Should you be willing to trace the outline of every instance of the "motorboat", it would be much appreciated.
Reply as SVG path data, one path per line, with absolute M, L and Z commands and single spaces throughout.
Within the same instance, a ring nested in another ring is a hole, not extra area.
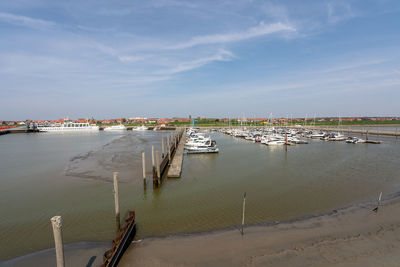
M 216 147 L 195 147 L 187 148 L 186 151 L 188 154 L 192 154 L 209 153 L 218 153 L 219 151 L 218 147 L 214 146 Z
M 349 137 L 346 139 L 346 143 L 356 144 L 361 143 L 365 143 L 367 142 L 363 139 L 356 137 Z
M 328 141 L 344 141 L 345 139 L 345 138 L 341 133 L 337 132 L 335 132 L 331 133 L 328 137 Z
M 143 131 L 148 130 L 148 127 L 144 125 L 142 125 L 133 129 L 136 131 Z
M 121 125 L 115 125 L 109 126 L 104 128 L 104 131 L 122 131 L 126 130 L 126 127 L 124 125 L 120 124 Z

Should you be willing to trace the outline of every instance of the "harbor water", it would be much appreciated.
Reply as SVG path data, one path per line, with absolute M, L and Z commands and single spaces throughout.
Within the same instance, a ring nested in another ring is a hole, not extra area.
M 84 241 L 112 241 L 115 231 L 112 173 L 118 170 L 120 181 L 119 192 L 122 217 L 131 209 L 136 211 L 138 227 L 138 238 L 213 230 L 240 226 L 243 193 L 247 192 L 246 205 L 246 224 L 253 224 L 287 220 L 329 211 L 378 197 L 381 190 L 384 195 L 400 190 L 400 142 L 395 138 L 384 138 L 382 144 L 347 144 L 343 142 L 326 142 L 318 140 L 310 140 L 310 144 L 285 147 L 270 147 L 217 133 L 211 133 L 221 151 L 217 154 L 185 155 L 181 178 L 165 178 L 161 187 L 153 190 L 151 179 L 151 145 L 161 152 L 161 139 L 171 132 L 158 131 L 126 132 L 114 132 L 55 134 L 45 133 L 4 135 L 0 139 L 0 261 L 54 246 L 50 218 L 56 215 L 63 216 L 63 234 L 65 243 Z M 141 158 L 141 150 L 147 153 L 147 186 L 143 185 Z

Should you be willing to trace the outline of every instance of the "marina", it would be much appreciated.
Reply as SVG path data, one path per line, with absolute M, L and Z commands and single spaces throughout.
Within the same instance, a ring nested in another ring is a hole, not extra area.
M 4 159 L 1 163 L 3 174 L 1 182 L 2 198 L 12 200 L 15 204 L 12 209 L 2 205 L 1 212 L 4 216 L 0 219 L 2 260 L 53 246 L 48 220 L 58 209 L 65 219 L 64 235 L 66 244 L 83 241 L 110 241 L 114 236 L 113 203 L 110 185 L 113 171 L 119 171 L 121 217 L 133 208 L 139 215 L 136 220 L 140 228 L 136 238 L 203 231 L 232 227 L 239 224 L 241 195 L 245 189 L 248 195 L 246 223 L 253 224 L 287 220 L 326 211 L 369 200 L 381 192 L 391 192 L 400 186 L 398 178 L 399 143 L 394 137 L 383 137 L 380 145 L 350 145 L 345 142 L 327 142 L 318 139 L 303 137 L 310 144 L 281 147 L 261 145 L 261 142 L 251 142 L 245 138 L 233 138 L 217 132 L 205 132 L 204 137 L 216 142 L 221 152 L 188 156 L 180 153 L 184 138 L 179 143 L 175 158 L 182 167 L 180 179 L 163 178 L 162 187 L 143 186 L 141 151 L 151 155 L 151 146 L 162 153 L 162 139 L 166 140 L 173 132 L 163 131 L 148 131 L 102 132 L 93 133 L 73 133 L 66 135 L 30 134 L 6 135 L 0 139 L 1 151 Z M 14 217 L 28 207 L 31 211 L 24 219 L 24 223 L 15 224 Z M 32 233 L 26 241 L 29 247 L 14 242 L 16 237 L 28 232 Z M 33 151 L 42 151 L 39 157 L 33 157 L 24 149 L 29 142 Z M 17 157 L 19 163 L 29 167 L 29 173 L 17 168 L 12 160 Z M 43 197 L 41 183 L 46 183 L 52 192 Z M 147 167 L 145 172 L 147 179 L 154 176 L 154 171 Z M 146 166 L 152 166 L 151 157 L 147 156 L 145 160 Z M 89 223 L 89 219 L 98 221 L 96 224 Z M 162 219 L 164 224 L 157 224 Z

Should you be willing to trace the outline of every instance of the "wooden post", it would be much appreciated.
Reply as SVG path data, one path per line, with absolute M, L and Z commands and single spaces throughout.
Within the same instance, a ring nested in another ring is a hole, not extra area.
M 168 154 L 169 164 L 171 164 L 171 148 L 169 143 L 168 145 Z
M 160 173 L 160 168 L 159 155 L 159 151 L 156 151 L 156 162 L 157 172 L 158 182 L 160 182 L 160 176 L 161 178 Z
M 168 135 L 167 137 L 167 146 L 171 145 L 170 144 L 170 139 Z
M 62 229 L 62 220 L 61 216 L 55 216 L 51 218 L 51 220 L 55 244 L 56 253 L 56 257 L 57 267 L 64 267 L 65 265 L 64 252 L 63 248 Z
M 242 215 L 242 219 L 241 232 L 242 236 L 244 234 L 244 230 L 245 214 L 245 205 L 246 193 L 245 191 L 243 198 L 243 204 Z
M 143 150 L 142 155 L 142 163 L 143 177 L 144 183 L 146 180 L 146 174 L 145 159 L 145 153 Z
M 154 146 L 152 146 L 152 170 L 154 175 L 155 170 L 155 166 L 154 151 Z
M 162 138 L 162 157 L 163 159 L 165 155 L 164 146 L 164 138 Z
M 366 140 L 368 140 L 368 131 L 367 129 L 366 136 Z
M 285 135 L 285 145 L 286 143 L 285 148 L 286 152 L 288 148 L 287 149 L 288 145 L 288 137 L 286 132 Z
M 120 229 L 120 219 L 119 204 L 119 200 L 118 183 L 118 172 L 115 172 L 113 173 L 114 177 L 113 176 L 114 184 L 114 195 L 115 205 L 116 227 L 118 233 Z
M 382 194 L 382 193 L 381 191 L 378 199 L 377 207 L 372 210 L 377 213 L 378 211 L 378 209 L 380 205 Z
M 381 202 L 382 193 L 381 191 L 378 199 L 378 206 L 379 206 Z

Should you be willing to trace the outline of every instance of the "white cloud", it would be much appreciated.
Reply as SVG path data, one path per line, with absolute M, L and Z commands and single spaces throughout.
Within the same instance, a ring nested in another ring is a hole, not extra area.
M 37 19 L 29 17 L 7 13 L 0 12 L 0 21 L 3 21 L 10 24 L 21 26 L 23 26 L 35 29 L 48 29 L 56 25 L 54 22 L 40 19 Z
M 184 62 L 177 65 L 177 66 L 170 69 L 157 72 L 157 74 L 174 74 L 187 71 L 201 67 L 215 61 L 229 61 L 234 58 L 234 56 L 230 51 L 224 50 L 220 50 L 218 53 L 212 56 L 202 58 L 187 62 Z
M 136 56 L 119 56 L 118 58 L 121 62 L 126 63 L 131 63 L 145 60 L 150 58 L 150 56 L 146 55 L 140 55 Z
M 200 45 L 213 44 L 217 44 L 234 42 L 262 36 L 269 35 L 275 33 L 287 31 L 296 31 L 296 29 L 291 25 L 278 22 L 278 23 L 269 24 L 261 23 L 255 27 L 250 28 L 244 32 L 236 33 L 218 34 L 199 36 L 194 37 L 189 41 L 167 47 L 169 49 L 181 49 L 188 48 Z
M 376 65 L 388 62 L 389 61 L 391 61 L 387 59 L 375 59 L 377 60 L 373 60 L 362 62 L 360 62 L 352 64 L 343 65 L 328 69 L 320 71 L 318 72 L 321 73 L 329 73 L 343 71 L 347 70 L 354 69 Z

